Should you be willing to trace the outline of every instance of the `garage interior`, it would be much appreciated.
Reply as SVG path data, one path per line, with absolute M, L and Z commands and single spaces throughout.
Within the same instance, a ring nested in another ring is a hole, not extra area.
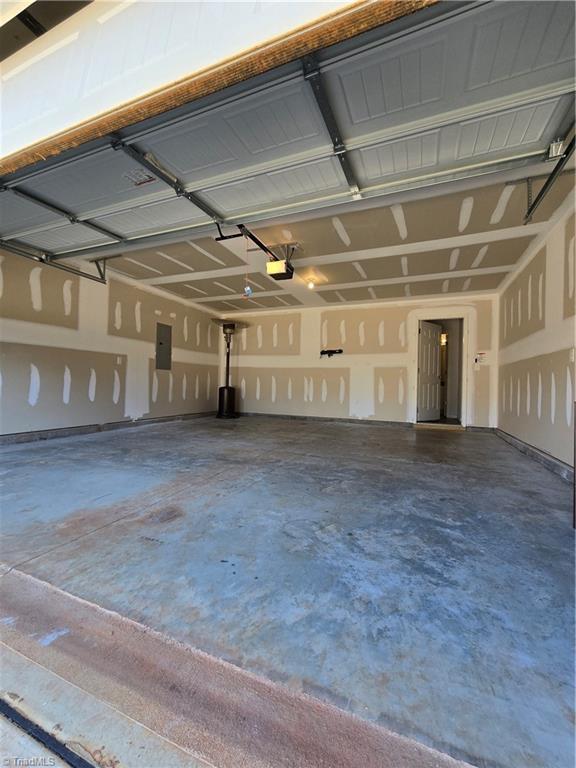
M 161 67 L 172 46 L 198 44 L 203 23 L 192 3 L 78 3 L 37 33 L 19 39 L 13 18 L 3 26 L 10 53 L 1 63 L 4 120 L 0 175 L 1 457 L 1 758 L 57 758 L 56 765 L 251 768 L 456 768 L 566 768 L 574 764 L 574 415 L 576 328 L 574 154 L 574 5 L 569 2 L 373 2 L 317 4 L 314 17 L 187 78 L 144 95 L 134 86 L 142 66 Z M 106 111 L 100 98 L 91 118 L 55 131 L 70 98 L 82 106 L 126 70 L 135 98 Z M 114 43 L 131 33 L 133 63 L 113 56 L 99 86 L 94 72 Z M 267 3 L 213 3 L 202 14 L 232 14 L 239 6 L 253 27 Z M 53 115 L 40 88 L 65 69 L 68 77 Z M 18 104 L 36 98 L 33 117 Z M 222 387 L 234 388 L 222 407 Z

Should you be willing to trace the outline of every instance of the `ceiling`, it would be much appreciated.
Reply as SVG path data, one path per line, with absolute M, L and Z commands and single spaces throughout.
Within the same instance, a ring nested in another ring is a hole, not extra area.
M 574 5 L 566 2 L 511 2 L 495 3 L 445 4 L 443 15 L 419 29 L 417 13 L 409 17 L 411 28 L 388 25 L 346 46 L 330 48 L 318 55 L 318 73 L 306 78 L 299 63 L 207 104 L 192 104 L 187 111 L 127 129 L 121 137 L 127 148 L 112 148 L 111 140 L 2 180 L 8 189 L 0 193 L 0 238 L 4 246 L 42 253 L 62 263 L 115 256 L 107 262 L 109 269 L 222 312 L 376 300 L 414 296 L 495 290 L 573 186 L 572 173 L 561 176 L 527 228 L 523 226 L 528 190 L 522 176 L 535 176 L 531 191 L 534 197 L 553 166 L 543 162 L 551 140 L 566 135 L 574 120 Z M 294 256 L 298 279 L 279 282 L 265 276 L 266 255 L 241 239 L 215 242 L 217 218 L 227 234 L 242 222 L 278 254 L 285 243 L 298 244 Z M 254 290 L 251 299 L 241 298 L 246 284 Z M 316 284 L 312 293 L 305 286 L 310 279 Z M 166 172 L 162 180 L 153 168 Z M 321 83 L 320 100 L 314 87 Z
M 534 216 L 533 225 L 526 230 L 523 224 L 527 195 L 526 182 L 499 184 L 389 206 L 386 202 L 371 208 L 254 227 L 255 234 L 281 256 L 278 243 L 295 242 L 299 244 L 293 258 L 299 281 L 275 281 L 264 273 L 265 256 L 250 243 L 240 243 L 237 255 L 213 239 L 191 240 L 165 246 L 133 251 L 109 263 L 113 270 L 222 312 L 260 308 L 278 308 L 310 302 L 305 283 L 314 282 L 316 303 L 359 302 L 443 293 L 493 291 L 515 266 L 535 235 L 531 233 L 549 218 L 573 187 L 572 172 L 561 176 Z M 252 288 L 253 294 L 249 300 L 242 295 L 246 284 Z M 533 196 L 539 191 L 543 181 L 533 181 Z

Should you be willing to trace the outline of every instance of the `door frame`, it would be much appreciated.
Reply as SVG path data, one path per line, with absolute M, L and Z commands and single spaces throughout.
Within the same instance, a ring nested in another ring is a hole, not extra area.
M 420 320 L 462 319 L 462 346 L 461 373 L 462 377 L 461 398 L 461 423 L 463 427 L 473 423 L 474 407 L 474 394 L 473 359 L 470 351 L 475 348 L 476 330 L 476 319 L 475 310 L 470 307 L 453 305 L 449 307 L 443 306 L 434 306 L 412 310 L 409 314 L 407 320 L 408 350 L 409 357 L 408 374 L 408 400 L 407 417 L 409 423 L 417 423 L 418 369 L 419 335 Z

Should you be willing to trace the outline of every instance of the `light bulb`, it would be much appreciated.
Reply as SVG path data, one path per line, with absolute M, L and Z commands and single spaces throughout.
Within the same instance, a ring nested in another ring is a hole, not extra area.
M 307 285 L 308 289 L 313 290 L 315 287 L 315 283 L 313 281 L 309 281 Z

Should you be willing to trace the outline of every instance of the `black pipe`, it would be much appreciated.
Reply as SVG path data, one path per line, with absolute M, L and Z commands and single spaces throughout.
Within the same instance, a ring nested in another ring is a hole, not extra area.
M 225 385 L 227 389 L 229 387 L 230 377 L 230 361 L 231 341 L 231 337 L 228 333 L 226 336 L 226 349 L 225 372 Z

